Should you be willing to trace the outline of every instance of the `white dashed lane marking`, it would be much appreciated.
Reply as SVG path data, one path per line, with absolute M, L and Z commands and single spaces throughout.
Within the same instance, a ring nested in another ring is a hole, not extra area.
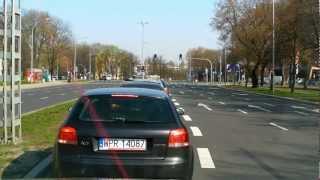
M 288 129 L 283 127 L 271 122 L 270 124 L 269 122 L 270 125 L 278 128 L 285 131 L 288 131 Z
M 304 116 L 308 116 L 308 114 L 303 112 L 298 111 L 294 111 L 294 112 Z
M 240 109 L 236 110 L 244 114 L 249 114 L 245 111 Z
M 49 98 L 48 97 L 41 97 L 40 100 L 44 100 Z
M 190 128 L 193 134 L 193 136 L 197 137 L 198 136 L 203 136 L 201 131 L 198 127 L 194 126 L 191 126 Z
M 185 121 L 192 121 L 191 117 L 188 115 L 184 115 L 181 117 L 183 117 Z
M 297 109 L 306 109 L 306 107 L 300 106 L 293 106 L 295 105 L 291 106 L 292 108 Z
M 267 112 L 272 112 L 270 110 L 263 108 L 259 106 L 252 105 L 248 105 L 248 107 L 257 109 Z
M 225 105 L 225 103 L 221 101 L 217 102 L 222 105 Z
M 201 168 L 206 168 L 207 170 L 207 168 L 211 169 L 215 168 L 215 165 L 213 161 L 212 157 L 208 148 L 197 148 L 198 158 L 199 156 L 200 164 Z
M 198 103 L 198 106 L 201 107 L 202 107 L 208 110 L 208 111 L 212 111 L 212 109 L 206 105 L 202 103 Z
M 172 99 L 173 102 L 176 102 L 176 99 Z
M 268 103 L 263 103 L 263 104 L 271 107 L 275 107 L 275 105 Z

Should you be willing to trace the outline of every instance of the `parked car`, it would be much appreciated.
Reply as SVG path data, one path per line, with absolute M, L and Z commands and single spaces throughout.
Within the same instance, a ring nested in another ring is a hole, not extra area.
M 155 90 L 136 88 L 101 88 L 86 92 L 78 101 L 72 109 L 69 116 L 65 121 L 58 132 L 58 137 L 54 149 L 54 158 L 53 166 L 56 177 L 96 177 L 129 178 L 140 178 L 149 179 L 153 178 L 166 179 L 192 179 L 193 171 L 193 149 L 190 143 L 188 131 L 180 119 L 178 113 L 169 97 L 163 92 Z

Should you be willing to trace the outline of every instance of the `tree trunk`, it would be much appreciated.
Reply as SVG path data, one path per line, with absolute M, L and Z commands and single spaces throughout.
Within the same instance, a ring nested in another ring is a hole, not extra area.
M 291 65 L 291 69 L 290 73 L 291 71 L 290 75 L 291 73 L 290 78 L 291 76 L 290 81 L 290 92 L 293 93 L 294 93 L 295 84 L 296 76 L 296 67 L 295 63 L 292 63 Z
M 264 77 L 265 65 L 263 65 L 263 66 L 260 70 L 260 86 L 263 87 L 264 85 Z
M 249 78 L 246 76 L 245 79 L 245 88 L 247 88 Z
M 257 88 L 258 86 L 258 78 L 256 73 L 256 69 L 255 67 L 252 71 L 251 77 L 252 79 L 252 88 Z

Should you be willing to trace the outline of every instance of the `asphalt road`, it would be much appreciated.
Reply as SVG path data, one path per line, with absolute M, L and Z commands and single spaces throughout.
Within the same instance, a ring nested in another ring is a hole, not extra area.
M 97 88 L 116 86 L 120 84 L 122 82 L 118 81 L 92 81 L 94 82 L 84 83 L 72 83 L 65 85 L 61 85 L 49 87 L 46 87 L 30 89 L 22 90 L 22 113 L 26 113 L 32 111 L 48 106 L 77 98 L 78 98 L 87 90 Z
M 235 180 L 263 179 L 270 180 L 299 180 L 316 179 L 317 173 L 318 123 L 320 113 L 315 112 L 319 107 L 311 104 L 246 93 L 214 86 L 210 87 L 206 86 L 180 85 L 171 85 L 173 99 L 186 110 L 185 115 L 181 117 L 190 131 L 191 139 L 195 151 L 194 180 L 230 179 Z M 23 112 L 31 111 L 46 106 L 79 97 L 85 90 L 100 87 L 118 86 L 119 82 L 107 83 L 98 81 L 86 84 L 68 85 L 33 89 L 23 91 Z M 44 177 L 50 177 L 50 171 L 44 173 Z
M 318 123 L 320 113 L 314 112 L 320 107 L 310 104 L 258 95 L 218 87 L 173 85 L 173 98 L 185 109 L 187 117 L 185 123 L 190 129 L 192 143 L 194 146 L 196 157 L 194 175 L 194 179 L 209 180 L 215 179 L 236 180 L 262 179 L 271 180 L 289 180 L 316 179 L 317 173 Z M 209 152 L 211 156 L 205 156 L 203 149 Z

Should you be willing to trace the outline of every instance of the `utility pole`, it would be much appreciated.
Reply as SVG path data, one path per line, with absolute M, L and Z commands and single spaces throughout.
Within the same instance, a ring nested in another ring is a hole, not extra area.
M 10 142 L 15 144 L 21 141 L 22 134 L 21 119 L 21 52 L 21 19 L 20 0 L 10 0 L 11 4 L 7 0 L 3 0 L 3 6 L 1 15 L 3 19 L 3 31 L 0 32 L 1 36 L 3 36 L 3 51 L 0 60 L 2 65 L 3 73 L 1 79 L 3 86 L 3 93 L 1 93 L 3 108 L 1 109 L 3 116 L 0 120 L 0 143 L 5 143 L 5 144 Z M 10 42 L 8 46 L 8 39 L 10 39 Z
M 222 54 L 220 54 L 219 61 L 219 66 L 220 64 L 219 68 L 220 72 L 219 73 L 219 84 L 221 84 L 222 78 Z
M 275 67 L 275 0 L 273 0 L 272 3 L 272 24 L 273 22 L 272 28 L 273 26 L 272 31 L 272 39 L 273 37 L 272 42 L 272 64 L 271 81 L 270 85 L 273 95 L 274 93 L 274 83 Z
M 76 80 L 76 68 L 77 54 L 77 47 L 76 40 L 74 40 L 74 60 L 73 64 L 74 62 L 73 67 L 73 79 Z
M 140 24 L 142 28 L 141 41 L 141 59 L 144 69 L 143 76 L 143 80 L 145 77 L 146 69 L 144 59 L 144 46 L 145 42 L 144 37 L 145 25 L 149 24 L 148 22 L 142 21 L 138 23 Z
M 89 48 L 89 80 L 91 80 L 91 67 L 92 57 L 91 48 Z

